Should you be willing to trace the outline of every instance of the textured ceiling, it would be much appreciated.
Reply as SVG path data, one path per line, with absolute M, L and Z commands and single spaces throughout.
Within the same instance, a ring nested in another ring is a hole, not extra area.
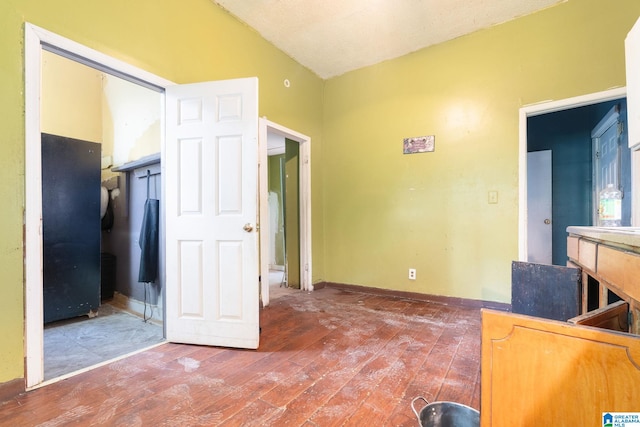
M 568 0 L 212 0 L 258 32 L 267 40 L 323 78 L 329 78 L 356 69 L 390 59 L 439 43 L 552 6 Z

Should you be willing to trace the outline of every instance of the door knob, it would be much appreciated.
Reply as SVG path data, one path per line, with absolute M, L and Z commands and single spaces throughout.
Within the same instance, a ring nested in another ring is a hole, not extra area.
M 249 232 L 253 231 L 253 227 L 252 224 L 248 223 L 244 225 L 243 228 L 244 231 Z
M 549 219 L 545 219 L 544 222 L 544 224 L 549 225 L 551 222 L 551 220 Z

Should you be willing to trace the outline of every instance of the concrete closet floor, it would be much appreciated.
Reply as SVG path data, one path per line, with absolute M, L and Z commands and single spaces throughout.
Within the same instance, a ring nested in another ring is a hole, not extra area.
M 122 356 L 164 341 L 162 326 L 149 322 L 144 322 L 141 318 L 120 309 L 108 303 L 104 303 L 99 307 L 98 316 L 91 318 L 85 316 L 51 323 L 44 326 L 44 378 L 48 380 Z

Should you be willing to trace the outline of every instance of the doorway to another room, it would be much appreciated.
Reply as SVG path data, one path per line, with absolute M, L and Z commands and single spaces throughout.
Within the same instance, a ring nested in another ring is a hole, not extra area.
M 626 115 L 626 91 L 622 88 L 565 100 L 521 108 L 520 113 L 520 217 L 519 260 L 564 266 L 567 260 L 566 237 L 566 227 L 572 225 L 596 225 L 598 198 L 596 188 L 599 150 L 596 146 L 597 137 L 594 133 L 612 110 L 619 111 L 615 126 L 620 132 L 616 138 L 619 149 L 619 179 L 618 184 L 624 193 L 623 204 L 623 225 L 630 225 L 632 200 L 631 181 L 631 154 L 627 144 L 624 122 Z M 540 173 L 545 170 L 549 171 L 550 184 L 545 191 L 540 191 Z M 536 216 L 536 209 L 547 204 L 550 208 L 549 213 Z M 535 160 L 543 161 L 543 165 L 529 163 Z
M 43 239 L 44 381 L 51 380 L 163 342 L 162 305 L 163 278 L 159 274 L 158 240 L 155 241 L 155 262 L 143 283 L 139 281 L 141 253 L 140 236 L 146 199 L 159 200 L 162 192 L 160 174 L 160 118 L 162 94 L 52 52 L 42 50 L 42 94 L 41 98 Z
M 270 300 L 297 290 L 312 291 L 311 240 L 311 210 L 310 137 L 264 119 L 260 119 L 260 163 L 268 166 L 260 169 L 260 208 L 261 240 L 260 244 L 261 260 L 261 277 L 268 277 L 261 288 L 261 302 L 263 306 L 269 305 Z
M 300 289 L 299 203 L 299 146 L 297 142 L 271 133 L 268 137 L 268 185 L 269 193 L 268 197 L 269 213 L 269 273 L 270 295 L 274 298 L 285 293 L 287 289 Z

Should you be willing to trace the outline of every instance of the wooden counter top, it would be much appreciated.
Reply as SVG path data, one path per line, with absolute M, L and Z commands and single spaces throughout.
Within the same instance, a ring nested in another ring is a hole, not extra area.
M 574 236 L 583 237 L 613 246 L 619 247 L 625 250 L 640 253 L 640 227 L 600 227 L 578 226 L 570 226 L 566 228 L 570 236 Z
M 630 323 L 630 332 L 640 335 L 640 227 L 568 227 L 567 252 L 569 263 L 582 269 L 582 314 L 591 311 L 589 294 L 594 292 L 589 289 L 589 277 L 593 278 L 599 283 L 597 292 L 598 296 L 598 308 L 603 308 L 614 302 L 610 296 L 609 291 L 613 292 L 620 298 L 629 303 L 631 312 Z

